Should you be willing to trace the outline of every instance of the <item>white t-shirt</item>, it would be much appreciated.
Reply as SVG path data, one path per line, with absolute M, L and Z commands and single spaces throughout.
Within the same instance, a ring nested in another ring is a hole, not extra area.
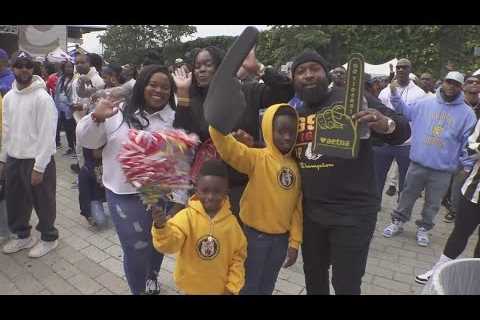
M 406 104 L 411 104 L 418 100 L 428 96 L 426 93 L 411 80 L 407 86 L 397 88 L 398 93 Z M 390 101 L 391 93 L 390 86 L 385 87 L 380 93 L 378 97 L 384 105 L 393 110 L 395 110 L 393 106 Z M 401 146 L 406 145 L 410 145 L 410 138 Z

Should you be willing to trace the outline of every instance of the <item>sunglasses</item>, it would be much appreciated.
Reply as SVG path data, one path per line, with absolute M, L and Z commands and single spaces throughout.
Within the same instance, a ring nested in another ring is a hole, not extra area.
M 480 84 L 480 80 L 468 80 L 467 79 L 466 84 Z
M 26 62 L 19 62 L 14 64 L 13 67 L 13 68 L 22 69 L 22 68 L 33 69 L 34 67 L 34 66 L 33 62 L 29 61 L 24 61 Z

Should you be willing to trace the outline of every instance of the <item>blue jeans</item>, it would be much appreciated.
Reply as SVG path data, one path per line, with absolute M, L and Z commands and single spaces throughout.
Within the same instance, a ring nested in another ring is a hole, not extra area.
M 385 145 L 383 146 L 373 146 L 374 153 L 377 188 L 381 199 L 382 197 L 383 191 L 385 184 L 386 178 L 391 165 L 394 159 L 397 162 L 399 170 L 399 195 L 403 189 L 406 175 L 410 162 L 409 156 L 410 152 L 410 146 L 395 146 Z
M 91 202 L 94 201 L 105 202 L 105 189 L 98 183 L 95 175 L 93 166 L 88 166 L 86 162 L 85 164 L 81 169 L 78 177 L 79 193 L 79 198 L 80 214 L 85 217 L 91 217 Z
M 123 252 L 123 262 L 126 278 L 132 294 L 137 295 L 145 292 L 146 284 L 146 279 L 156 279 L 163 260 L 163 255 L 154 249 L 151 235 L 152 219 L 151 214 L 147 212 L 138 194 L 129 194 L 123 195 L 115 194 L 106 188 L 106 196 L 112 220 L 119 238 Z
M 248 243 L 247 250 L 247 258 L 245 262 L 246 276 L 245 285 L 241 292 L 242 295 L 272 295 L 279 272 L 285 260 L 288 248 L 289 235 L 288 233 L 276 235 L 268 234 L 259 231 L 244 225 L 244 229 Z

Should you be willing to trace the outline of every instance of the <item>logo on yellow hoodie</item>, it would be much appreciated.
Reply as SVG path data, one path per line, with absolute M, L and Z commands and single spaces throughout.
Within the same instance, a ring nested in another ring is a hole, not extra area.
M 211 260 L 215 258 L 219 253 L 220 251 L 220 247 L 218 239 L 210 235 L 207 235 L 200 238 L 197 243 L 197 253 L 201 259 L 207 260 Z
M 283 167 L 280 171 L 278 175 L 278 181 L 281 187 L 285 189 L 291 189 L 294 184 L 295 180 L 295 176 L 294 171 L 287 167 Z

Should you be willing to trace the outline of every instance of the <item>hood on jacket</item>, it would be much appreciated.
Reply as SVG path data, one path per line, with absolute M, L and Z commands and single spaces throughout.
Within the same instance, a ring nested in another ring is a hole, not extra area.
M 275 145 L 273 141 L 273 123 L 274 117 L 276 113 L 280 107 L 287 107 L 291 109 L 295 113 L 298 123 L 298 114 L 294 108 L 288 104 L 284 103 L 280 103 L 282 104 L 277 104 L 273 105 L 266 109 L 262 121 L 262 131 L 266 146 L 267 149 L 274 154 L 281 157 L 285 156 L 279 150 Z M 291 153 L 293 149 L 295 144 L 294 143 L 287 155 Z M 296 130 L 295 139 L 298 134 L 298 125 Z
M 213 219 L 207 214 L 201 202 L 197 196 L 193 195 L 189 200 L 188 203 L 188 207 L 192 208 L 194 210 L 199 214 L 204 216 L 205 218 L 210 219 L 211 219 L 215 222 L 218 222 L 223 220 L 231 216 L 232 215 L 230 209 L 231 207 L 230 202 L 228 196 L 226 198 L 223 202 L 221 207 L 219 211 L 215 216 Z
M 439 87 L 436 91 L 436 97 L 439 102 L 443 104 L 452 105 L 464 104 L 464 93 L 461 91 L 459 95 L 458 95 L 456 99 L 450 102 L 445 101 L 441 93 L 441 87 Z
M 46 85 L 44 81 L 40 76 L 34 75 L 33 76 L 31 85 L 26 88 L 22 89 L 24 90 L 19 90 L 17 87 L 17 81 L 15 80 L 13 84 L 12 89 L 13 90 L 17 93 L 22 94 L 28 94 L 38 89 L 40 89 L 47 90 Z

